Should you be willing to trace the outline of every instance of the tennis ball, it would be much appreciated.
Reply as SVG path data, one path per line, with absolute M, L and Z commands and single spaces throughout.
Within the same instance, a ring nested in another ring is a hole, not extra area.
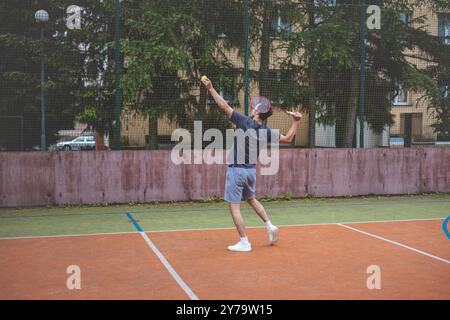
M 201 81 L 204 81 L 208 79 L 204 74 L 201 78 Z

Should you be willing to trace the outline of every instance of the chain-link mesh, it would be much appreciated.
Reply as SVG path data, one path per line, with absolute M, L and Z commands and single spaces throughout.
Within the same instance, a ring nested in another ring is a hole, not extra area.
M 248 39 L 244 38 L 245 23 L 244 0 L 125 0 L 120 2 L 120 12 L 115 0 L 91 1 L 28 1 L 2 0 L 0 7 L 0 151 L 104 149 L 113 147 L 140 149 L 171 148 L 176 142 L 170 138 L 176 128 L 194 129 L 194 121 L 202 121 L 202 130 L 214 128 L 224 131 L 232 126 L 200 82 L 201 75 L 207 75 L 216 89 L 232 107 L 241 112 L 246 113 L 245 78 L 247 73 L 249 96 L 267 96 L 275 107 L 299 111 L 304 115 L 291 147 L 388 147 L 444 144 L 450 141 L 450 4 L 446 1 L 369 1 L 362 7 L 360 1 L 318 0 L 292 1 L 248 1 Z M 286 133 L 292 124 L 291 116 L 282 112 L 274 112 L 267 125 Z M 119 17 L 120 58 L 116 69 L 115 16 Z M 244 68 L 245 49 L 248 45 L 248 72 Z M 120 91 L 115 85 L 120 73 Z

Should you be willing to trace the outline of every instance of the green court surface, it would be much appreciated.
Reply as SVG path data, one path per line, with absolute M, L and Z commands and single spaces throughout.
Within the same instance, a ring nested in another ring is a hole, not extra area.
M 10 208 L 0 209 L 0 238 L 16 237 L 108 233 L 135 232 L 133 225 L 128 219 L 125 213 L 130 212 L 145 231 L 154 231 L 192 229 L 232 228 L 233 224 L 229 214 L 227 203 L 223 202 L 207 203 L 192 202 L 188 203 L 150 204 L 68 207 Z M 273 223 L 281 226 L 286 225 L 320 224 L 350 222 L 444 218 L 450 215 L 450 194 L 433 194 L 431 195 L 416 195 L 380 197 L 328 198 L 317 199 L 309 198 L 286 201 L 269 201 L 263 203 Z M 248 227 L 263 226 L 260 219 L 247 204 L 243 204 L 242 211 Z

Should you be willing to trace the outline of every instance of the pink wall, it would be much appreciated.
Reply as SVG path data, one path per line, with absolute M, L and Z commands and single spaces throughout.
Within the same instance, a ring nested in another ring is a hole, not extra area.
M 170 158 L 170 151 L 106 151 L 102 152 L 0 153 L 0 207 L 60 204 L 127 203 L 136 202 L 198 200 L 206 197 L 223 195 L 226 165 L 174 165 Z M 280 170 L 276 176 L 258 176 L 257 195 L 279 196 L 285 192 L 290 192 L 298 198 L 307 194 L 314 196 L 330 196 L 384 194 L 396 194 L 432 192 L 450 192 L 450 148 L 401 148 L 393 149 L 280 149 Z

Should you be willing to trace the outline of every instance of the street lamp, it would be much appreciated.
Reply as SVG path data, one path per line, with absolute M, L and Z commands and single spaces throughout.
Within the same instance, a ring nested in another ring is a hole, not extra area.
M 44 55 L 42 52 L 41 61 L 41 72 L 40 76 L 41 88 L 41 150 L 46 152 L 46 144 L 45 121 L 45 111 L 44 88 Z M 35 21 L 41 25 L 41 42 L 43 39 L 44 33 L 44 29 L 43 27 L 44 23 L 48 22 L 49 18 L 48 12 L 44 10 L 38 10 L 35 14 Z

